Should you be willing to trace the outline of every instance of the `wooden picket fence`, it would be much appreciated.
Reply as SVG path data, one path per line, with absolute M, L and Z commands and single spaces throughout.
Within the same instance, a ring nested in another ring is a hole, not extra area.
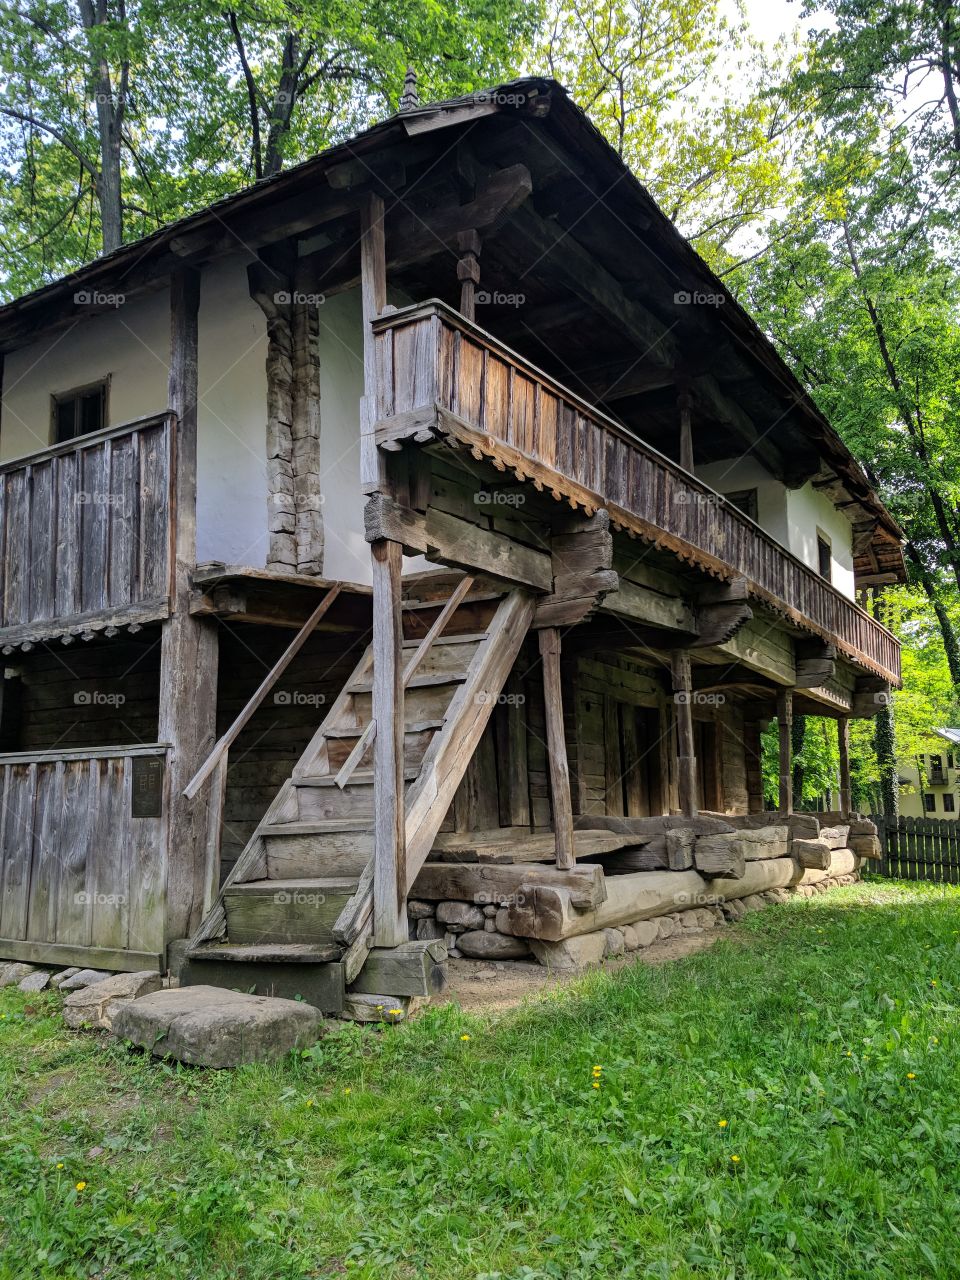
M 871 818 L 876 825 L 882 848 L 882 858 L 869 864 L 869 871 L 884 877 L 954 884 L 960 883 L 960 821 L 931 818 L 900 817 L 896 819 L 875 815 Z

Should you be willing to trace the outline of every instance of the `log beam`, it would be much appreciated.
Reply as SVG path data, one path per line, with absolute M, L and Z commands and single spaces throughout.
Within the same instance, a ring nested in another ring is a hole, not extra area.
M 842 814 L 849 814 L 852 809 L 852 798 L 849 751 L 850 747 L 850 726 L 848 717 L 839 717 L 837 723 L 839 758 L 840 786 L 839 808 Z
M 374 945 L 381 947 L 394 947 L 407 940 L 405 818 L 403 760 L 404 714 L 402 608 L 401 587 L 402 545 L 384 539 L 373 543 L 373 654 L 372 717 L 378 728 L 374 742 L 374 838 L 373 913 Z

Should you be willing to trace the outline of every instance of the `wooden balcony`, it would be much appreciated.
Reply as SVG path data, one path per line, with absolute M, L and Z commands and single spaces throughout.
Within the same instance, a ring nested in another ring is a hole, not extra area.
M 835 644 L 844 655 L 884 680 L 900 683 L 899 643 L 893 635 L 714 490 L 490 335 L 438 300 L 392 312 L 374 321 L 380 392 L 376 408 L 378 445 L 390 449 L 404 440 L 428 440 L 435 431 L 454 437 L 500 468 L 590 512 L 606 507 L 615 526 L 675 553 L 680 559 L 723 578 L 745 575 L 751 596 L 804 630 Z
M 54 634 L 164 618 L 169 611 L 172 553 L 174 455 L 174 418 L 166 414 L 85 436 L 0 464 L 0 644 L 6 647 Z

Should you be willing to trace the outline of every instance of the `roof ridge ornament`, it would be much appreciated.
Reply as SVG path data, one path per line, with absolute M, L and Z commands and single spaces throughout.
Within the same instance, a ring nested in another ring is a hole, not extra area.
M 412 65 L 408 65 L 404 81 L 404 87 L 399 103 L 399 112 L 405 112 L 417 109 L 420 105 L 420 100 L 417 90 L 417 73 Z

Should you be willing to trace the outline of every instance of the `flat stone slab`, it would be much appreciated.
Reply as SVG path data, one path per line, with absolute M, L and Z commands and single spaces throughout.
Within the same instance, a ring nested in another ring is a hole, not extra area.
M 60 990 L 66 992 L 78 990 L 110 978 L 115 975 L 108 971 L 100 971 L 88 968 L 84 968 L 77 971 L 70 977 L 60 982 Z
M 73 1029 L 84 1027 L 110 1030 L 118 1010 L 128 1002 L 161 989 L 161 978 L 158 971 L 147 971 L 121 973 L 69 993 L 64 1001 L 63 1014 L 66 1024 Z
M 19 990 L 29 993 L 37 993 L 46 989 L 49 984 L 50 978 L 50 971 L 38 970 L 27 975 L 17 984 Z
M 245 994 L 204 984 L 154 992 L 124 1005 L 113 1019 L 112 1032 L 117 1038 L 126 1039 L 159 1057 L 171 1057 L 191 1064 L 222 1068 L 282 1058 L 291 1050 L 304 1048 L 318 1040 L 325 1018 L 315 1007 L 299 1001 Z

